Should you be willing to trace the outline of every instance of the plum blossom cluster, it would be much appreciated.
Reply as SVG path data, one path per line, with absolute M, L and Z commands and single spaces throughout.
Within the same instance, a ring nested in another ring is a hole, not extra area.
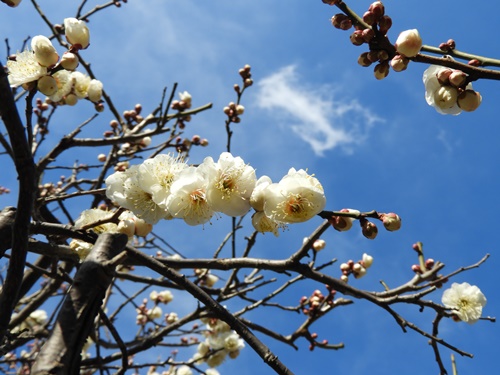
M 453 283 L 450 288 L 444 291 L 442 297 L 442 301 L 443 305 L 450 309 L 454 317 L 456 317 L 458 321 L 462 321 L 471 324 L 476 323 L 481 317 L 482 309 L 486 304 L 487 301 L 484 295 L 477 286 L 465 282 L 460 284 L 456 283 Z
M 462 71 L 436 65 L 432 65 L 423 73 L 423 82 L 425 86 L 425 97 L 428 104 L 436 109 L 437 113 L 444 114 L 458 115 L 463 111 L 470 112 L 476 110 L 481 103 L 482 98 L 479 92 L 473 90 L 472 85 L 468 80 L 468 76 Z M 453 60 L 450 56 L 446 56 L 449 60 Z
M 189 225 L 206 224 L 217 212 L 234 217 L 245 215 L 252 207 L 256 211 L 252 218 L 253 225 L 259 232 L 271 232 L 278 236 L 278 229 L 288 224 L 307 221 L 323 210 L 326 202 L 323 188 L 317 179 L 303 170 L 290 169 L 287 175 L 274 184 L 268 176 L 263 176 L 257 180 L 254 168 L 246 164 L 240 157 L 236 157 L 225 151 L 216 162 L 209 156 L 198 166 L 190 166 L 181 158 L 165 154 L 161 154 L 145 161 L 140 165 L 135 165 L 123 171 L 119 171 L 106 178 L 106 196 L 122 207 L 130 210 L 150 224 L 154 224 L 163 219 L 181 218 Z
M 139 218 L 129 211 L 125 211 L 120 214 L 116 221 L 112 221 L 115 214 L 111 212 L 95 208 L 83 211 L 75 222 L 75 227 L 81 229 L 91 229 L 95 234 L 108 233 L 124 233 L 131 239 L 134 235 L 142 237 L 146 236 L 152 231 L 152 225 Z M 73 239 L 70 243 L 70 248 L 77 253 L 82 260 L 86 258 L 92 248 L 93 244 L 77 239 Z
M 325 286 L 329 289 L 327 295 L 323 294 L 319 289 L 313 291 L 313 293 L 308 297 L 303 295 L 300 300 L 300 304 L 302 308 L 302 314 L 310 316 L 316 316 L 327 311 L 334 303 L 334 298 L 336 291 L 332 289 L 328 286 Z
M 76 51 L 87 48 L 89 44 L 89 31 L 84 21 L 73 18 L 65 18 L 64 23 L 64 30 L 66 39 L 70 45 L 69 51 L 64 52 L 61 58 L 55 48 L 47 37 L 40 35 L 34 37 L 31 42 L 31 48 L 11 56 L 7 62 L 9 84 L 13 87 L 21 86 L 27 90 L 36 89 L 48 97 L 49 102 L 60 104 L 74 105 L 81 99 L 87 99 L 96 104 L 96 109 L 103 110 L 101 102 L 103 86 L 101 82 L 75 70 L 80 63 Z
M 234 359 L 238 357 L 241 350 L 245 347 L 244 342 L 236 332 L 230 329 L 230 327 L 227 323 L 215 318 L 206 318 L 201 320 L 206 324 L 206 330 L 204 333 L 206 339 L 198 345 L 197 351 L 192 358 L 198 363 L 205 363 L 212 368 L 216 367 L 223 363 L 227 357 Z
M 357 262 L 350 260 L 348 262 L 340 264 L 340 269 L 342 273 L 341 280 L 347 283 L 348 279 L 348 276 L 352 274 L 356 279 L 360 278 L 366 275 L 368 267 L 369 269 L 373 262 L 373 257 L 365 253 L 364 253 L 361 260 Z

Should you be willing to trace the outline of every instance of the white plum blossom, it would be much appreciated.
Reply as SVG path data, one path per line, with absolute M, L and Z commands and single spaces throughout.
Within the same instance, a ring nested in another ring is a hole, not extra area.
M 132 211 L 137 216 L 150 224 L 156 224 L 161 218 L 170 218 L 165 209 L 156 204 L 150 193 L 142 189 L 138 178 L 139 166 L 133 166 L 123 172 L 116 172 L 108 177 L 105 181 L 107 187 L 106 192 L 107 197 L 115 202 L 119 205 Z
M 37 89 L 42 93 L 45 95 L 52 95 L 56 93 L 58 89 L 57 85 L 57 81 L 51 76 L 47 75 L 42 77 L 37 81 Z
M 79 49 L 84 49 L 88 47 L 90 35 L 89 30 L 85 22 L 74 18 L 65 18 L 64 21 L 65 35 L 68 42 Z
M 56 64 L 59 60 L 59 56 L 56 50 L 49 39 L 47 37 L 40 35 L 33 37 L 31 42 L 31 46 L 34 53 L 36 59 L 40 65 L 46 67 L 50 67 Z
M 302 169 L 297 171 L 292 167 L 286 176 L 282 178 L 279 183 L 274 183 L 268 186 L 265 191 L 265 196 L 264 213 L 271 219 L 283 223 L 295 223 L 307 221 L 322 211 L 326 204 L 326 200 L 323 188 L 319 181 Z
M 482 313 L 482 309 L 486 304 L 487 301 L 484 295 L 477 286 L 473 286 L 465 282 L 460 284 L 456 283 L 453 283 L 450 288 L 444 291 L 442 297 L 442 302 L 445 307 L 452 309 L 453 313 L 457 315 L 460 320 L 472 324 L 476 322 L 480 319 Z
M 279 231 L 278 231 L 280 227 L 284 228 L 285 226 L 267 217 L 263 211 L 256 211 L 252 216 L 252 224 L 255 230 L 262 233 L 271 232 L 277 237 L 279 236 Z
M 149 194 L 154 202 L 166 210 L 167 199 L 170 194 L 170 187 L 181 171 L 187 167 L 187 165 L 182 158 L 177 157 L 177 158 L 167 154 L 159 154 L 153 158 L 145 161 L 139 166 L 139 180 L 141 188 Z M 169 213 L 168 216 L 172 217 Z
M 28 49 L 23 52 L 15 54 L 15 60 L 7 60 L 8 76 L 9 83 L 13 87 L 17 87 L 23 84 L 35 81 L 47 74 L 47 68 L 40 65 L 36 59 L 34 53 Z
M 260 177 L 257 181 L 254 189 L 250 197 L 250 203 L 251 207 L 258 211 L 263 211 L 264 209 L 265 196 L 264 191 L 266 187 L 273 183 L 270 177 L 264 175 Z
M 106 211 L 99 209 L 95 208 L 82 211 L 82 212 L 79 216 L 75 222 L 75 228 L 81 228 L 90 224 L 104 220 L 110 219 L 113 215 L 113 212 Z M 90 229 L 97 234 L 106 233 L 118 233 L 118 228 L 117 224 L 110 222 L 94 226 L 90 228 Z
M 185 108 L 187 109 L 191 108 L 192 102 L 192 97 L 190 93 L 186 91 L 182 92 L 179 92 L 179 96 L 182 102 L 183 101 L 185 104 Z
M 227 152 L 221 154 L 216 164 L 211 157 L 205 158 L 203 162 L 209 181 L 207 196 L 208 201 L 214 211 L 223 213 L 234 217 L 244 215 L 250 208 L 250 198 L 256 183 L 256 176 L 254 168 L 244 163 L 243 159 L 239 157 L 235 157 Z
M 60 102 L 64 97 L 70 93 L 72 88 L 73 82 L 71 78 L 71 73 L 65 69 L 58 71 L 51 76 L 56 80 L 57 86 L 57 91 L 53 94 L 48 96 L 51 101 L 55 102 Z
M 148 310 L 147 313 L 147 317 L 152 320 L 158 319 L 158 318 L 162 317 L 163 314 L 162 309 L 158 306 L 154 306 L 154 307 Z
M 91 79 L 90 77 L 80 72 L 76 71 L 75 71 L 71 73 L 71 78 L 73 81 L 73 93 L 80 99 L 86 98 L 88 95 L 88 91 Z
M 172 183 L 166 205 L 168 211 L 174 218 L 182 218 L 188 225 L 198 225 L 206 223 L 210 220 L 214 213 L 207 200 L 207 196 L 208 180 L 206 176 L 203 172 L 203 164 L 199 167 L 189 167 L 181 171 L 176 180 Z
M 445 79 L 441 78 L 441 82 L 437 77 L 450 76 L 455 72 L 448 68 L 436 65 L 432 65 L 423 73 L 423 82 L 426 90 L 425 95 L 426 100 L 429 105 L 434 107 L 438 113 L 445 114 L 458 115 L 464 110 L 468 111 L 475 110 L 481 102 L 481 97 L 477 92 L 478 96 L 474 98 L 475 104 L 474 106 L 469 107 L 468 102 L 464 102 L 464 108 L 460 108 L 459 103 L 459 94 L 457 88 Z M 472 90 L 472 84 L 470 83 L 461 88 L 468 91 L 476 92 Z M 446 59 L 453 60 L 450 56 L 446 56 Z
M 100 101 L 102 96 L 103 90 L 103 85 L 101 81 L 94 79 L 92 79 L 89 84 L 88 87 L 87 93 L 88 97 L 89 100 L 95 103 Z

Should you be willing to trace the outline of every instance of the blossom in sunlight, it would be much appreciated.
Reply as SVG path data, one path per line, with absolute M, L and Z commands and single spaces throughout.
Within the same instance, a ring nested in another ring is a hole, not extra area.
M 87 92 L 88 98 L 91 101 L 95 103 L 100 101 L 102 96 L 103 90 L 103 85 L 101 81 L 94 79 L 92 79 L 89 83 Z
M 179 96 L 182 102 L 183 101 L 184 103 L 184 108 L 188 109 L 191 108 L 192 104 L 192 96 L 186 91 L 182 92 L 179 92 Z
M 17 327 L 15 328 L 14 332 L 17 331 L 21 331 L 27 329 L 28 329 L 32 330 L 45 324 L 48 318 L 47 312 L 44 310 L 35 310 Z
M 37 89 L 42 93 L 47 96 L 52 95 L 56 93 L 58 89 L 57 85 L 57 81 L 51 76 L 47 75 L 40 78 L 37 83 Z
M 166 304 L 170 302 L 175 298 L 170 290 L 164 290 L 159 292 L 153 290 L 150 294 L 150 298 L 153 302 L 158 303 L 164 303 Z
M 267 217 L 263 211 L 256 211 L 252 216 L 252 224 L 255 230 L 262 233 L 271 232 L 277 237 L 279 236 L 279 231 L 277 230 L 281 227 L 285 226 Z
M 148 310 L 147 312 L 147 316 L 150 320 L 154 320 L 159 318 L 162 317 L 163 313 L 161 308 L 157 306 L 154 306 L 154 307 Z
M 123 172 L 116 172 L 108 177 L 105 181 L 107 187 L 106 192 L 107 197 L 115 202 L 119 205 L 130 210 L 140 218 L 144 219 L 148 224 L 155 224 L 161 219 L 170 217 L 164 208 L 160 207 L 153 199 L 152 195 L 148 192 L 142 189 L 138 178 L 139 166 L 133 166 Z
M 48 96 L 51 101 L 55 102 L 60 102 L 64 97 L 70 93 L 72 88 L 73 82 L 71 78 L 71 73 L 65 69 L 58 71 L 51 76 L 56 80 L 57 87 L 57 91 L 53 94 Z
M 362 257 L 362 264 L 366 269 L 370 267 L 373 263 L 373 257 L 365 253 L 364 253 Z
M 234 217 L 244 215 L 250 208 L 250 198 L 256 183 L 256 176 L 254 168 L 244 163 L 243 159 L 239 157 L 235 157 L 227 152 L 221 154 L 216 164 L 211 157 L 205 158 L 202 165 L 208 177 L 209 181 L 207 192 L 207 199 L 213 210 Z
M 407 30 L 400 33 L 396 41 L 395 46 L 398 53 L 407 57 L 412 57 L 416 56 L 419 52 L 422 46 L 422 40 L 417 29 L 413 29 L 411 30 Z
M 260 177 L 257 181 L 252 193 L 250 197 L 250 203 L 251 207 L 258 211 L 263 211 L 264 209 L 265 196 L 264 192 L 266 187 L 273 183 L 270 177 L 264 175 Z
M 382 221 L 384 226 L 386 230 L 391 231 L 396 231 L 400 229 L 401 227 L 401 219 L 398 214 L 392 213 L 384 213 L 379 215 L 380 220 Z
M 166 209 L 167 200 L 170 193 L 170 187 L 179 174 L 184 169 L 188 167 L 181 157 L 174 157 L 168 154 L 159 154 L 153 158 L 146 160 L 139 166 L 138 175 L 139 182 L 142 189 L 151 195 L 151 199 L 158 205 L 165 209 Z M 172 217 L 169 213 L 168 217 Z
M 40 35 L 33 37 L 31 42 L 31 46 L 34 53 L 36 59 L 40 65 L 46 67 L 50 67 L 56 64 L 59 60 L 59 56 L 56 50 L 49 39 L 47 37 Z
M 478 108 L 482 99 L 480 94 L 473 90 L 471 82 L 465 85 L 464 74 L 463 72 L 440 66 L 432 65 L 423 73 L 423 80 L 425 87 L 425 96 L 427 103 L 435 108 L 438 113 L 445 114 L 458 115 L 463 110 L 468 111 L 472 111 Z M 446 59 L 453 60 L 449 55 Z M 463 92 L 469 92 L 466 94 Z
M 207 201 L 207 194 L 208 180 L 203 172 L 203 164 L 199 167 L 189 167 L 183 170 L 172 184 L 170 188 L 170 194 L 167 200 L 166 207 L 169 213 L 176 218 L 182 218 L 188 225 L 197 225 L 206 223 L 210 220 L 214 213 L 212 208 Z
M 71 73 L 71 78 L 73 82 L 73 92 L 78 98 L 82 99 L 87 97 L 88 95 L 88 91 L 91 79 L 90 77 L 80 72 L 76 71 L 72 72 Z
M 113 216 L 113 212 L 106 211 L 96 208 L 92 209 L 84 210 L 79 216 L 75 222 L 75 227 L 80 228 L 99 221 L 109 219 Z M 89 228 L 97 234 L 100 234 L 105 232 L 114 233 L 118 232 L 118 228 L 117 224 L 110 222 Z
M 480 319 L 482 313 L 482 309 L 486 304 L 487 301 L 484 295 L 477 286 L 473 286 L 465 282 L 460 284 L 457 283 L 453 283 L 450 288 L 444 291 L 442 297 L 442 302 L 444 306 L 451 309 L 454 314 L 462 321 L 472 324 L 476 322 Z
M 76 252 L 80 259 L 80 260 L 84 260 L 87 257 L 91 250 L 93 246 L 93 244 L 85 242 L 81 240 L 75 239 L 73 239 L 70 243 L 69 245 L 71 249 L 75 252 Z
M 85 22 L 74 18 L 65 18 L 64 23 L 65 35 L 68 42 L 78 49 L 86 49 L 89 44 L 90 35 L 89 30 Z
M 13 87 L 17 87 L 23 84 L 35 81 L 47 74 L 47 68 L 40 65 L 36 59 L 35 54 L 31 51 L 27 50 L 16 54 L 14 60 L 7 60 L 8 76 L 9 83 Z
M 265 196 L 264 213 L 271 219 L 283 223 L 295 223 L 307 221 L 322 211 L 326 204 L 326 199 L 323 188 L 319 181 L 302 169 L 297 171 L 292 167 L 286 176 L 282 178 L 279 183 L 274 183 L 268 186 L 265 191 L 266 197 Z
M 206 375 L 220 375 L 219 371 L 213 368 L 208 368 L 210 369 L 205 370 Z
M 60 64 L 65 69 L 71 71 L 75 70 L 79 64 L 79 59 L 77 55 L 71 52 L 67 51 L 63 53 Z

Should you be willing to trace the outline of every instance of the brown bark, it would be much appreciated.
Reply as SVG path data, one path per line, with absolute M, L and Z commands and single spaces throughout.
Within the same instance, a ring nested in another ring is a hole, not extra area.
M 49 338 L 42 348 L 36 359 L 31 371 L 31 375 L 64 374 L 79 374 L 81 349 L 90 332 L 106 291 L 112 280 L 114 273 L 114 267 L 106 263 L 123 250 L 127 242 L 127 236 L 120 234 L 105 233 L 100 235 L 90 254 L 81 265 L 75 276 L 73 284 L 64 302 L 52 332 Z

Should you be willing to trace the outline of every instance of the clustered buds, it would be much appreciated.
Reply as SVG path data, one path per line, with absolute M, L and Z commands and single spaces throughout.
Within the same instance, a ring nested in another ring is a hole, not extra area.
M 349 275 L 353 275 L 357 279 L 362 277 L 366 275 L 368 268 L 372 266 L 373 261 L 373 257 L 365 253 L 364 253 L 361 260 L 357 262 L 350 260 L 348 262 L 340 264 L 340 269 L 342 273 L 341 280 L 347 283 Z
M 234 103 L 235 102 L 230 102 L 229 105 L 223 108 L 223 112 L 228 116 L 228 121 L 231 122 L 235 123 L 239 123 L 241 120 L 239 116 L 243 114 L 245 109 L 243 105 Z
M 449 52 L 453 51 L 456 47 L 456 44 L 454 40 L 453 39 L 449 39 L 446 43 L 441 43 L 438 48 L 445 52 Z
M 315 290 L 309 297 L 303 296 L 300 300 L 300 306 L 301 304 L 303 314 L 310 316 L 317 316 L 322 313 L 326 311 L 333 305 L 333 301 L 336 291 L 327 285 L 326 287 L 328 292 L 326 296 L 319 290 Z

